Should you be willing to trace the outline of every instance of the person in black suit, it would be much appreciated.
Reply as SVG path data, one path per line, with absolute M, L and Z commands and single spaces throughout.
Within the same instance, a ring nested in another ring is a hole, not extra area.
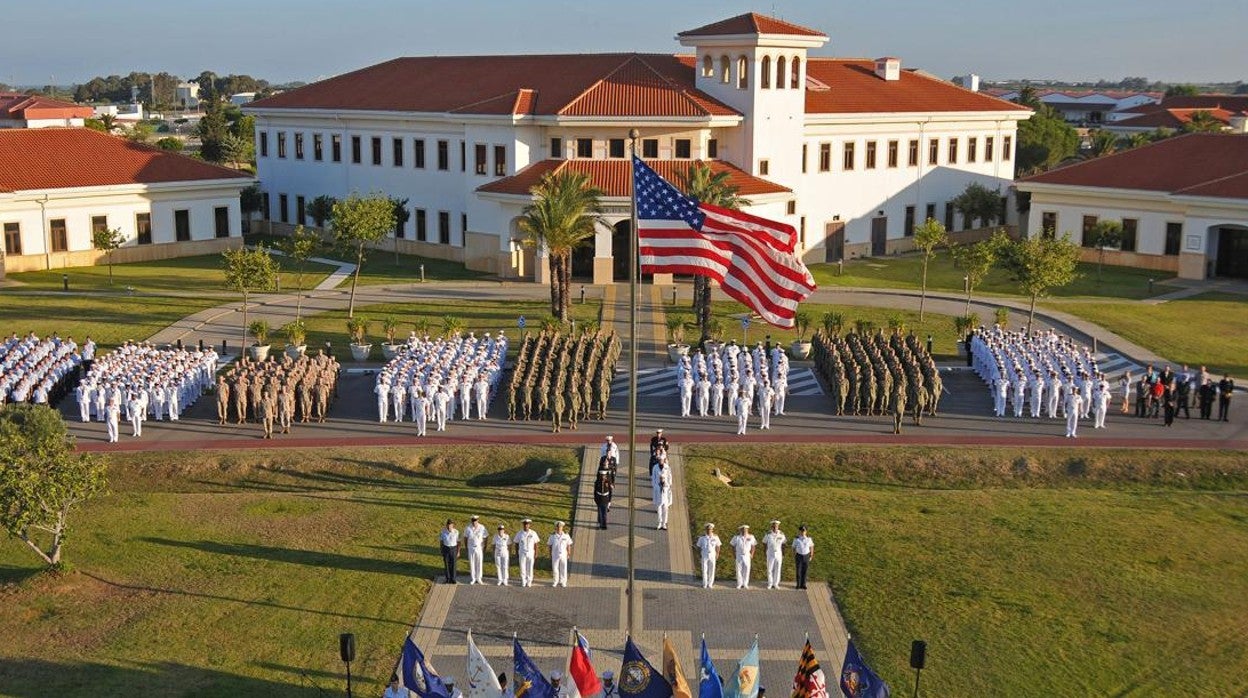
M 1224 378 L 1218 383 L 1218 393 L 1219 415 L 1218 419 L 1221 421 L 1229 421 L 1229 408 L 1234 388 L 1234 381 L 1230 378 L 1229 374 L 1224 374 Z

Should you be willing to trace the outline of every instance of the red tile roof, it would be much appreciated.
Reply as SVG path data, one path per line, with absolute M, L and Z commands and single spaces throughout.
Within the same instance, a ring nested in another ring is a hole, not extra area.
M 1114 121 L 1109 124 L 1114 127 L 1151 128 L 1161 128 L 1180 129 L 1190 122 L 1194 114 L 1198 112 L 1204 112 L 1208 114 L 1214 119 L 1228 125 L 1232 112 L 1220 108 L 1204 109 L 1193 109 L 1163 108 L 1158 105 L 1153 105 L 1153 109 L 1144 111 L 1140 115 Z
M 399 58 L 292 90 L 248 105 L 257 108 L 329 109 L 508 115 L 640 116 L 688 116 L 733 115 L 737 112 L 694 88 L 693 70 L 674 56 L 659 54 L 612 54 L 427 57 Z
M 548 159 L 536 162 L 514 175 L 491 182 L 478 188 L 478 192 L 521 195 L 528 195 L 546 174 L 567 171 L 586 173 L 590 176 L 592 184 L 602 190 L 607 197 L 629 197 L 631 172 L 630 161 L 626 159 L 602 160 L 579 159 L 571 160 Z M 706 162 L 715 173 L 729 172 L 728 184 L 737 188 L 738 193 L 743 196 L 791 193 L 790 189 L 769 181 L 751 175 L 725 161 L 663 160 L 646 160 L 647 164 L 663 178 L 673 182 L 678 182 L 677 174 L 696 162 Z
M 33 96 L 17 93 L 0 92 L 0 119 L 24 120 L 45 119 L 90 118 L 94 112 L 91 107 L 38 95 Z
M 821 32 L 757 13 L 747 13 L 690 30 L 679 32 L 679 37 L 750 35 L 752 34 L 789 35 L 820 37 L 826 36 Z
M 1223 134 L 1190 134 L 1166 139 L 1149 145 L 1052 170 L 1020 180 L 1020 184 L 1036 183 L 1165 192 L 1178 194 L 1248 199 L 1248 136 Z
M 251 179 L 247 174 L 84 128 L 41 128 L 37 129 L 0 129 L 0 191 L 13 191 L 135 184 L 149 184 L 200 180 Z
M 846 113 L 1001 111 L 1028 111 L 1027 107 L 978 92 L 974 92 L 912 70 L 901 70 L 898 81 L 886 81 L 875 75 L 873 59 L 847 59 L 811 57 L 806 66 L 808 81 L 806 96 L 806 114 Z M 810 79 L 827 86 L 810 90 Z

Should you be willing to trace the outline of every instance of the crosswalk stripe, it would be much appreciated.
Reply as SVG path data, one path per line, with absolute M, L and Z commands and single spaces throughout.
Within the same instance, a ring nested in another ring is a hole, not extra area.
M 674 368 L 650 368 L 637 371 L 637 383 L 638 397 L 652 397 L 675 396 L 679 394 Z M 824 394 L 820 384 L 813 371 L 807 367 L 789 371 L 788 394 L 792 396 L 820 396 Z M 626 396 L 630 387 L 627 372 L 619 372 L 612 382 L 612 395 Z
M 1120 374 L 1129 371 L 1135 376 L 1143 372 L 1143 367 L 1132 362 L 1119 354 L 1113 353 L 1098 353 L 1095 356 L 1099 370 L 1107 375 L 1111 374 Z

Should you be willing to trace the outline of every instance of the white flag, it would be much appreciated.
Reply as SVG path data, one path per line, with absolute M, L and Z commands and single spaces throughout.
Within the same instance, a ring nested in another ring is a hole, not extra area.
M 466 666 L 467 688 L 465 692 L 465 698 L 501 698 L 502 690 L 496 673 L 474 642 L 470 630 L 467 634 L 467 655 Z

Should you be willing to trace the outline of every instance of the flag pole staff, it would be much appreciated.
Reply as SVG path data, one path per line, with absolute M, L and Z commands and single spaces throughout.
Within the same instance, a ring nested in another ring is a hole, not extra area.
M 637 406 L 637 362 L 638 344 L 637 279 L 639 267 L 638 219 L 636 197 L 636 169 L 630 166 L 631 194 L 631 211 L 629 269 L 629 319 L 630 331 L 628 428 L 628 506 L 627 591 L 627 633 L 631 638 L 635 625 L 635 555 L 635 518 L 636 451 L 635 446 Z M 629 130 L 633 158 L 637 157 L 637 142 L 640 135 L 639 129 Z

